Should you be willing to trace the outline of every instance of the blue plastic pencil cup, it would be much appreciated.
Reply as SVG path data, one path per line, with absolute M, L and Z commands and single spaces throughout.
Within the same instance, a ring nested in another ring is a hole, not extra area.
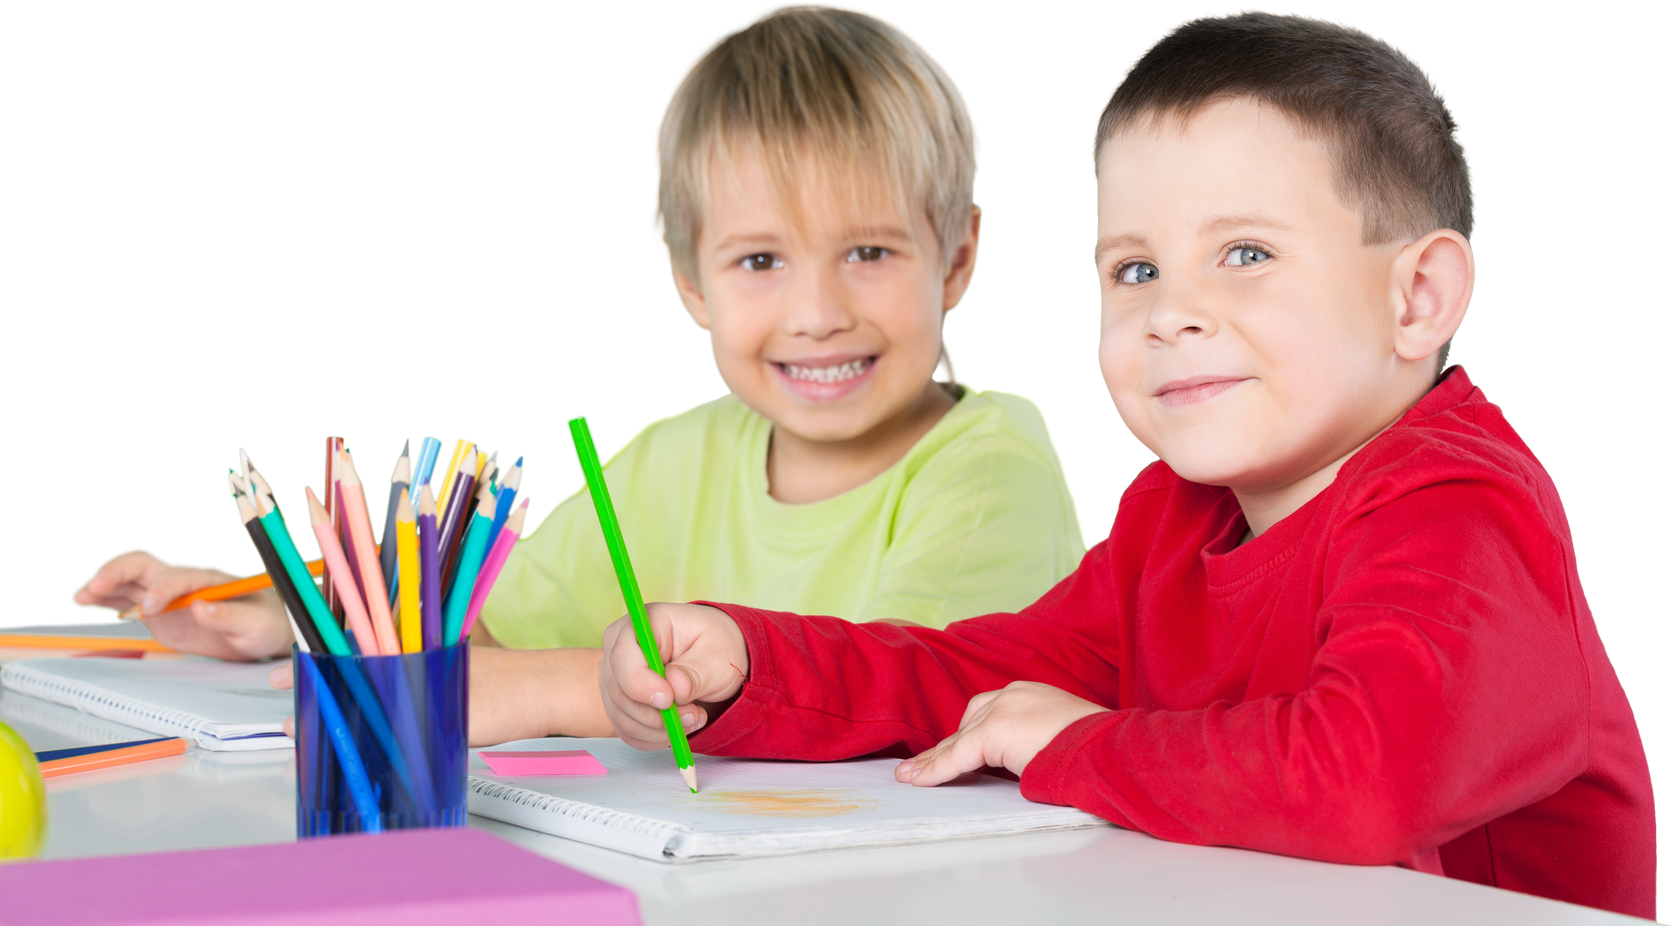
M 469 645 L 458 645 L 398 656 L 339 656 L 294 651 L 298 838 L 410 828 L 464 826 L 466 819 L 466 787 Z

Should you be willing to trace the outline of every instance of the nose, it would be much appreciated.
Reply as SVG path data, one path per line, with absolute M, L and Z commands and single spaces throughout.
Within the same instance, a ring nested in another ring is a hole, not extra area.
M 831 267 L 814 266 L 798 276 L 784 320 L 784 333 L 821 341 L 854 328 L 856 324 L 856 317 L 850 306 L 851 295 L 843 285 L 840 273 Z
M 1154 346 L 1180 343 L 1188 339 L 1212 337 L 1217 331 L 1217 319 L 1209 307 L 1205 292 L 1187 280 L 1169 279 L 1164 277 L 1158 284 L 1146 318 L 1144 333 L 1146 342 Z

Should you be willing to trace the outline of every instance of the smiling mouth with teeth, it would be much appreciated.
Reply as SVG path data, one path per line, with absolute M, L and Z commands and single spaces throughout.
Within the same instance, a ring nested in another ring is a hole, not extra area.
M 846 381 L 862 375 L 875 361 L 876 357 L 866 357 L 831 366 L 819 367 L 802 366 L 790 363 L 778 363 L 781 370 L 791 379 L 823 384 L 832 384 Z

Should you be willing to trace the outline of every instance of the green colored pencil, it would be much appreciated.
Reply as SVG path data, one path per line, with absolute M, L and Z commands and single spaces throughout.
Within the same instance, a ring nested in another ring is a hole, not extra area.
M 601 465 L 585 417 L 579 417 L 568 421 L 577 452 L 632 622 L 637 640 L 650 668 L 666 678 L 666 672 L 650 626 L 644 604 L 602 473 Z M 692 793 L 697 793 L 694 760 L 675 705 L 671 704 L 661 712 L 679 771 Z

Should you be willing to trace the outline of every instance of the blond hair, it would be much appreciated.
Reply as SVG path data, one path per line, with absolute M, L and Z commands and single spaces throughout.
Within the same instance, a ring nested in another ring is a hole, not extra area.
M 695 281 L 694 253 L 707 197 L 711 159 L 739 145 L 755 152 L 792 220 L 801 220 L 796 170 L 806 158 L 857 181 L 847 187 L 856 200 L 870 195 L 893 203 L 908 221 L 921 208 L 934 227 L 944 262 L 950 260 L 970 223 L 975 165 L 973 129 L 963 103 L 951 81 L 919 46 L 888 24 L 861 14 L 824 7 L 783 8 L 717 44 L 688 74 L 671 101 L 661 128 L 659 211 L 674 268 Z

